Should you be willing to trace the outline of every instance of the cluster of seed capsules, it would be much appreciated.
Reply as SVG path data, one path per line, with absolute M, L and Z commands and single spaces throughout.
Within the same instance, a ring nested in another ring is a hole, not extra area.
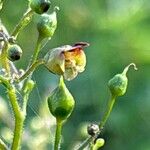
M 39 33 L 39 35 L 43 38 L 48 38 L 52 36 L 53 35 L 57 25 L 56 14 L 55 10 L 52 14 L 48 14 L 44 13 L 47 12 L 50 7 L 51 3 L 49 0 L 30 0 L 29 3 L 30 9 L 36 13 L 40 15 L 39 18 L 37 25 L 37 29 Z M 22 55 L 22 49 L 17 43 L 15 37 L 9 35 L 4 25 L 0 22 L 0 51 L 1 51 L 3 47 L 5 42 L 8 44 L 7 53 L 7 58 L 11 61 L 16 61 L 20 59 Z

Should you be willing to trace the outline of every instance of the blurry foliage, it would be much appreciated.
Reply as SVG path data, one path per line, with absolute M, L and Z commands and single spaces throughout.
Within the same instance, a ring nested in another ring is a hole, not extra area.
M 131 62 L 133 62 L 137 64 L 139 70 L 135 73 L 132 71 L 128 74 L 129 78 L 129 87 L 125 96 L 121 98 L 116 104 L 104 131 L 102 135 L 106 142 L 105 146 L 101 149 L 106 150 L 110 149 L 115 150 L 149 150 L 150 146 L 150 116 L 149 118 L 150 110 L 150 75 L 149 77 L 150 71 L 149 67 L 150 63 L 150 0 L 77 0 L 73 1 L 67 0 L 63 1 L 59 0 L 55 1 L 53 0 L 53 4 L 58 5 L 61 9 L 58 14 L 58 27 L 56 32 L 49 44 L 45 47 L 41 53 L 42 57 L 47 50 L 60 45 L 71 44 L 78 41 L 88 41 L 91 45 L 86 51 L 88 62 L 85 72 L 72 81 L 67 83 L 76 100 L 76 107 L 71 118 L 67 123 L 63 131 L 64 138 L 63 142 L 64 142 L 62 149 L 66 150 L 70 150 L 72 146 L 71 145 L 78 141 L 82 140 L 79 132 L 81 129 L 81 125 L 88 121 L 89 122 L 99 121 L 102 113 L 104 110 L 109 93 L 107 87 L 107 81 L 115 74 L 122 70 L 122 68 Z M 24 135 L 24 145 L 23 150 L 31 150 L 34 146 L 34 149 L 46 150 L 52 148 L 44 146 L 48 143 L 51 145 L 49 137 L 53 138 L 52 132 L 55 121 L 45 109 L 47 109 L 45 97 L 55 88 L 57 80 L 54 75 L 50 75 L 42 66 L 34 74 L 34 78 L 37 82 L 37 86 L 31 96 L 28 109 L 28 114 L 26 122 L 27 126 Z M 1 12 L 0 17 L 7 28 L 11 31 L 23 13 L 27 5 L 27 0 L 6 0 L 3 10 Z M 24 49 L 23 50 L 23 59 L 17 62 L 18 67 L 24 68 L 27 60 L 29 60 L 37 38 L 37 32 L 35 27 L 36 17 L 33 21 L 23 32 L 19 37 L 19 41 Z M 0 118 L 1 118 L 0 127 L 1 133 L 6 132 L 11 129 L 10 123 L 13 124 L 9 112 L 2 113 L 0 109 Z M 6 109 L 7 104 L 0 98 L 0 108 L 1 109 Z M 9 133 L 4 133 L 4 139 L 9 143 Z M 0 91 L 3 95 L 3 99 L 7 99 L 2 87 Z M 49 124 L 45 125 L 45 120 Z M 8 124 L 5 129 L 3 127 Z

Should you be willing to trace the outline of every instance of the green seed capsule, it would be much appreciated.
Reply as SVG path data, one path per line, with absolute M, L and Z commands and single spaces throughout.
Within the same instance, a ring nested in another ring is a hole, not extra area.
M 62 121 L 67 119 L 71 114 L 73 110 L 75 102 L 73 97 L 65 85 L 62 77 L 61 76 L 60 82 L 57 88 L 52 92 L 48 98 L 48 103 L 49 109 L 53 116 L 57 119 Z
M 37 25 L 37 29 L 39 33 L 40 36 L 44 38 L 51 38 L 53 35 L 56 29 L 57 25 L 57 23 L 56 12 L 54 11 L 53 13 L 49 15 L 50 14 L 45 14 L 41 15 L 38 21 Z
M 112 95 L 115 96 L 121 96 L 125 94 L 127 88 L 128 82 L 128 78 L 127 78 L 126 74 L 128 70 L 131 65 L 135 67 L 134 68 L 136 71 L 137 69 L 135 65 L 135 64 L 132 63 L 126 67 L 123 72 L 123 73 L 115 75 L 112 79 L 109 80 L 108 85 Z
M 109 81 L 108 85 L 112 94 L 113 95 L 117 96 L 121 96 L 125 94 L 127 88 L 128 80 L 126 76 L 121 74 L 118 74 L 116 75 Z
M 51 3 L 49 0 L 31 0 L 30 2 L 30 6 L 32 10 L 38 14 L 42 14 L 46 12 L 47 12 L 50 7 Z
M 20 48 L 21 47 L 16 44 L 12 44 L 14 45 L 10 45 L 8 49 L 7 56 L 10 61 L 15 61 L 20 59 L 22 55 L 22 49 Z

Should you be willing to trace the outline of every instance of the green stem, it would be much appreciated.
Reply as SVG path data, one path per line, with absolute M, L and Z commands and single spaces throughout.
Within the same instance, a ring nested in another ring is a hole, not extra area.
M 12 88 L 11 87 L 9 83 L 8 79 L 0 75 L 0 83 L 1 83 L 8 89 Z
M 101 121 L 99 125 L 99 128 L 102 129 L 103 128 L 105 124 L 108 119 L 108 117 L 109 117 L 113 107 L 116 100 L 116 96 L 113 96 L 113 94 L 108 102 L 108 104 L 105 112 Z
M 27 81 L 25 89 L 23 91 L 23 103 L 22 110 L 25 117 L 26 115 L 26 109 L 29 98 L 29 96 L 34 87 L 34 83 L 35 84 L 32 80 L 27 79 L 29 80 Z
M 45 62 L 43 61 L 45 60 L 38 60 L 37 62 L 38 55 L 40 51 L 41 45 L 42 40 L 44 39 L 39 36 L 37 41 L 33 56 L 32 55 L 31 65 L 24 75 L 17 80 L 17 82 L 19 82 L 27 78 L 27 79 L 24 83 L 23 88 L 23 92 L 27 86 L 28 82 L 31 78 L 33 72 L 36 68 L 37 67 Z M 28 91 L 24 93 L 23 100 L 23 114 L 26 115 L 26 109 L 28 101 L 29 95 L 31 91 Z
M 5 40 L 4 46 L 2 50 L 1 56 L 1 60 L 2 66 L 6 71 L 9 77 L 10 75 L 10 70 L 9 61 L 7 57 L 8 41 L 7 43 Z
M 19 105 L 17 101 L 17 98 L 15 89 L 12 85 L 11 87 L 10 81 L 5 78 L 1 76 L 0 75 L 0 80 L 4 85 L 7 89 L 10 102 L 14 113 L 15 121 L 15 125 L 14 134 L 12 146 L 11 150 L 19 150 L 20 146 L 21 140 L 23 129 L 23 123 L 25 118 L 22 113 L 20 109 Z
M 9 80 L 1 76 L 0 75 L 0 80 L 4 85 L 7 89 L 10 102 L 14 113 L 15 121 L 15 125 L 14 132 L 13 141 L 12 145 L 11 150 L 19 150 L 21 141 L 21 139 L 23 131 L 23 125 L 25 117 L 20 108 L 17 100 L 16 92 L 15 87 L 14 87 L 10 84 Z
M 13 109 L 15 117 L 20 117 L 20 109 L 19 105 L 17 101 L 17 95 L 16 97 L 15 89 L 12 87 L 11 86 L 9 90 L 8 88 L 8 95 Z
M 57 119 L 56 122 L 57 120 L 56 124 L 56 128 L 55 139 L 54 150 L 59 150 L 60 148 L 61 137 L 62 125 L 62 121 L 61 121 Z
M 33 56 L 32 57 L 31 64 L 33 64 L 37 61 L 38 55 L 40 51 L 42 44 L 41 43 L 43 39 L 41 36 L 39 36 L 37 41 L 36 46 L 34 50 Z
M 111 112 L 115 102 L 116 98 L 117 97 L 112 95 L 109 101 L 108 102 L 106 110 L 104 113 L 103 117 L 99 125 L 100 130 L 103 128 Z M 98 132 L 97 135 L 95 137 L 91 137 L 93 136 L 87 138 L 76 150 L 83 150 L 88 144 L 92 142 L 93 138 L 96 138 L 99 134 Z
M 20 148 L 21 139 L 23 132 L 23 127 L 24 119 L 20 117 L 21 118 L 15 118 L 15 123 L 14 136 L 12 145 L 11 150 L 19 150 Z
M 26 12 L 23 16 L 19 22 L 16 26 L 11 35 L 12 36 L 16 38 L 14 39 L 16 39 L 19 33 L 20 31 L 21 33 L 21 31 L 24 27 L 28 25 L 28 24 L 31 20 L 34 13 L 29 7 Z
M 38 55 L 40 51 L 42 43 L 41 45 L 41 43 L 43 39 L 41 36 L 39 36 L 37 41 L 36 46 L 34 50 L 34 52 L 30 63 L 29 64 L 28 68 L 30 68 L 30 65 L 33 66 L 33 67 L 31 67 L 31 70 L 28 71 L 27 74 L 28 77 L 26 81 L 24 83 L 23 88 L 24 90 L 29 79 L 31 79 L 32 73 L 32 69 L 33 69 L 34 72 L 34 67 L 37 65 L 34 66 L 34 62 L 35 63 L 36 63 L 38 56 Z M 31 76 L 28 76 L 28 72 L 30 75 Z M 23 78 L 24 80 L 24 77 Z
M 41 43 L 43 39 L 41 36 L 39 36 L 35 47 L 33 55 L 31 59 L 31 61 L 28 66 L 29 69 L 31 65 L 32 66 L 33 66 L 32 68 L 31 66 L 31 70 L 28 71 L 27 74 L 28 77 L 26 81 L 24 83 L 23 88 L 24 90 L 29 79 L 31 79 L 32 73 L 33 70 L 34 72 L 34 68 L 36 65 L 34 66 L 34 63 L 36 63 L 38 56 L 38 55 L 40 51 L 42 43 L 41 45 Z M 31 76 L 28 76 L 28 72 L 30 75 Z M 23 78 L 24 80 L 24 77 Z
M 15 120 L 15 125 L 14 134 L 13 141 L 12 145 L 11 150 L 19 150 L 21 141 L 21 139 L 23 131 L 23 123 L 25 118 L 22 113 L 20 109 L 19 105 L 17 101 L 17 98 L 15 90 L 12 86 L 9 90 L 8 88 L 8 94 L 10 102 L 11 103 L 14 114 Z
M 4 142 L 0 139 L 0 150 L 7 150 L 8 148 Z
M 31 65 L 29 69 L 26 71 L 24 75 L 22 75 L 18 80 L 17 78 L 17 82 L 20 82 L 25 79 L 32 73 L 33 73 L 34 70 L 40 65 L 44 64 L 44 60 L 39 60 L 37 61 Z
M 23 101 L 23 106 L 22 111 L 23 109 L 23 113 L 26 117 L 26 110 L 29 97 L 30 92 L 28 92 L 24 94 Z
M 88 144 L 92 142 L 93 138 L 91 135 L 90 137 L 89 137 L 80 145 L 79 146 L 76 150 L 83 150 Z

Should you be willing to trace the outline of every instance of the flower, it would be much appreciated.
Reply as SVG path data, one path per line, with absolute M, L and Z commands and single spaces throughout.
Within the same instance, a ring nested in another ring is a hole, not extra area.
M 89 46 L 89 44 L 84 42 L 79 42 L 72 46 L 70 45 L 65 45 L 61 47 L 55 48 L 49 51 L 44 58 L 45 62 L 45 66 L 46 66 L 48 70 L 55 74 L 62 75 L 63 75 L 66 80 L 70 80 L 74 79 L 77 75 L 85 70 L 86 62 L 86 56 L 83 50 L 83 48 Z

